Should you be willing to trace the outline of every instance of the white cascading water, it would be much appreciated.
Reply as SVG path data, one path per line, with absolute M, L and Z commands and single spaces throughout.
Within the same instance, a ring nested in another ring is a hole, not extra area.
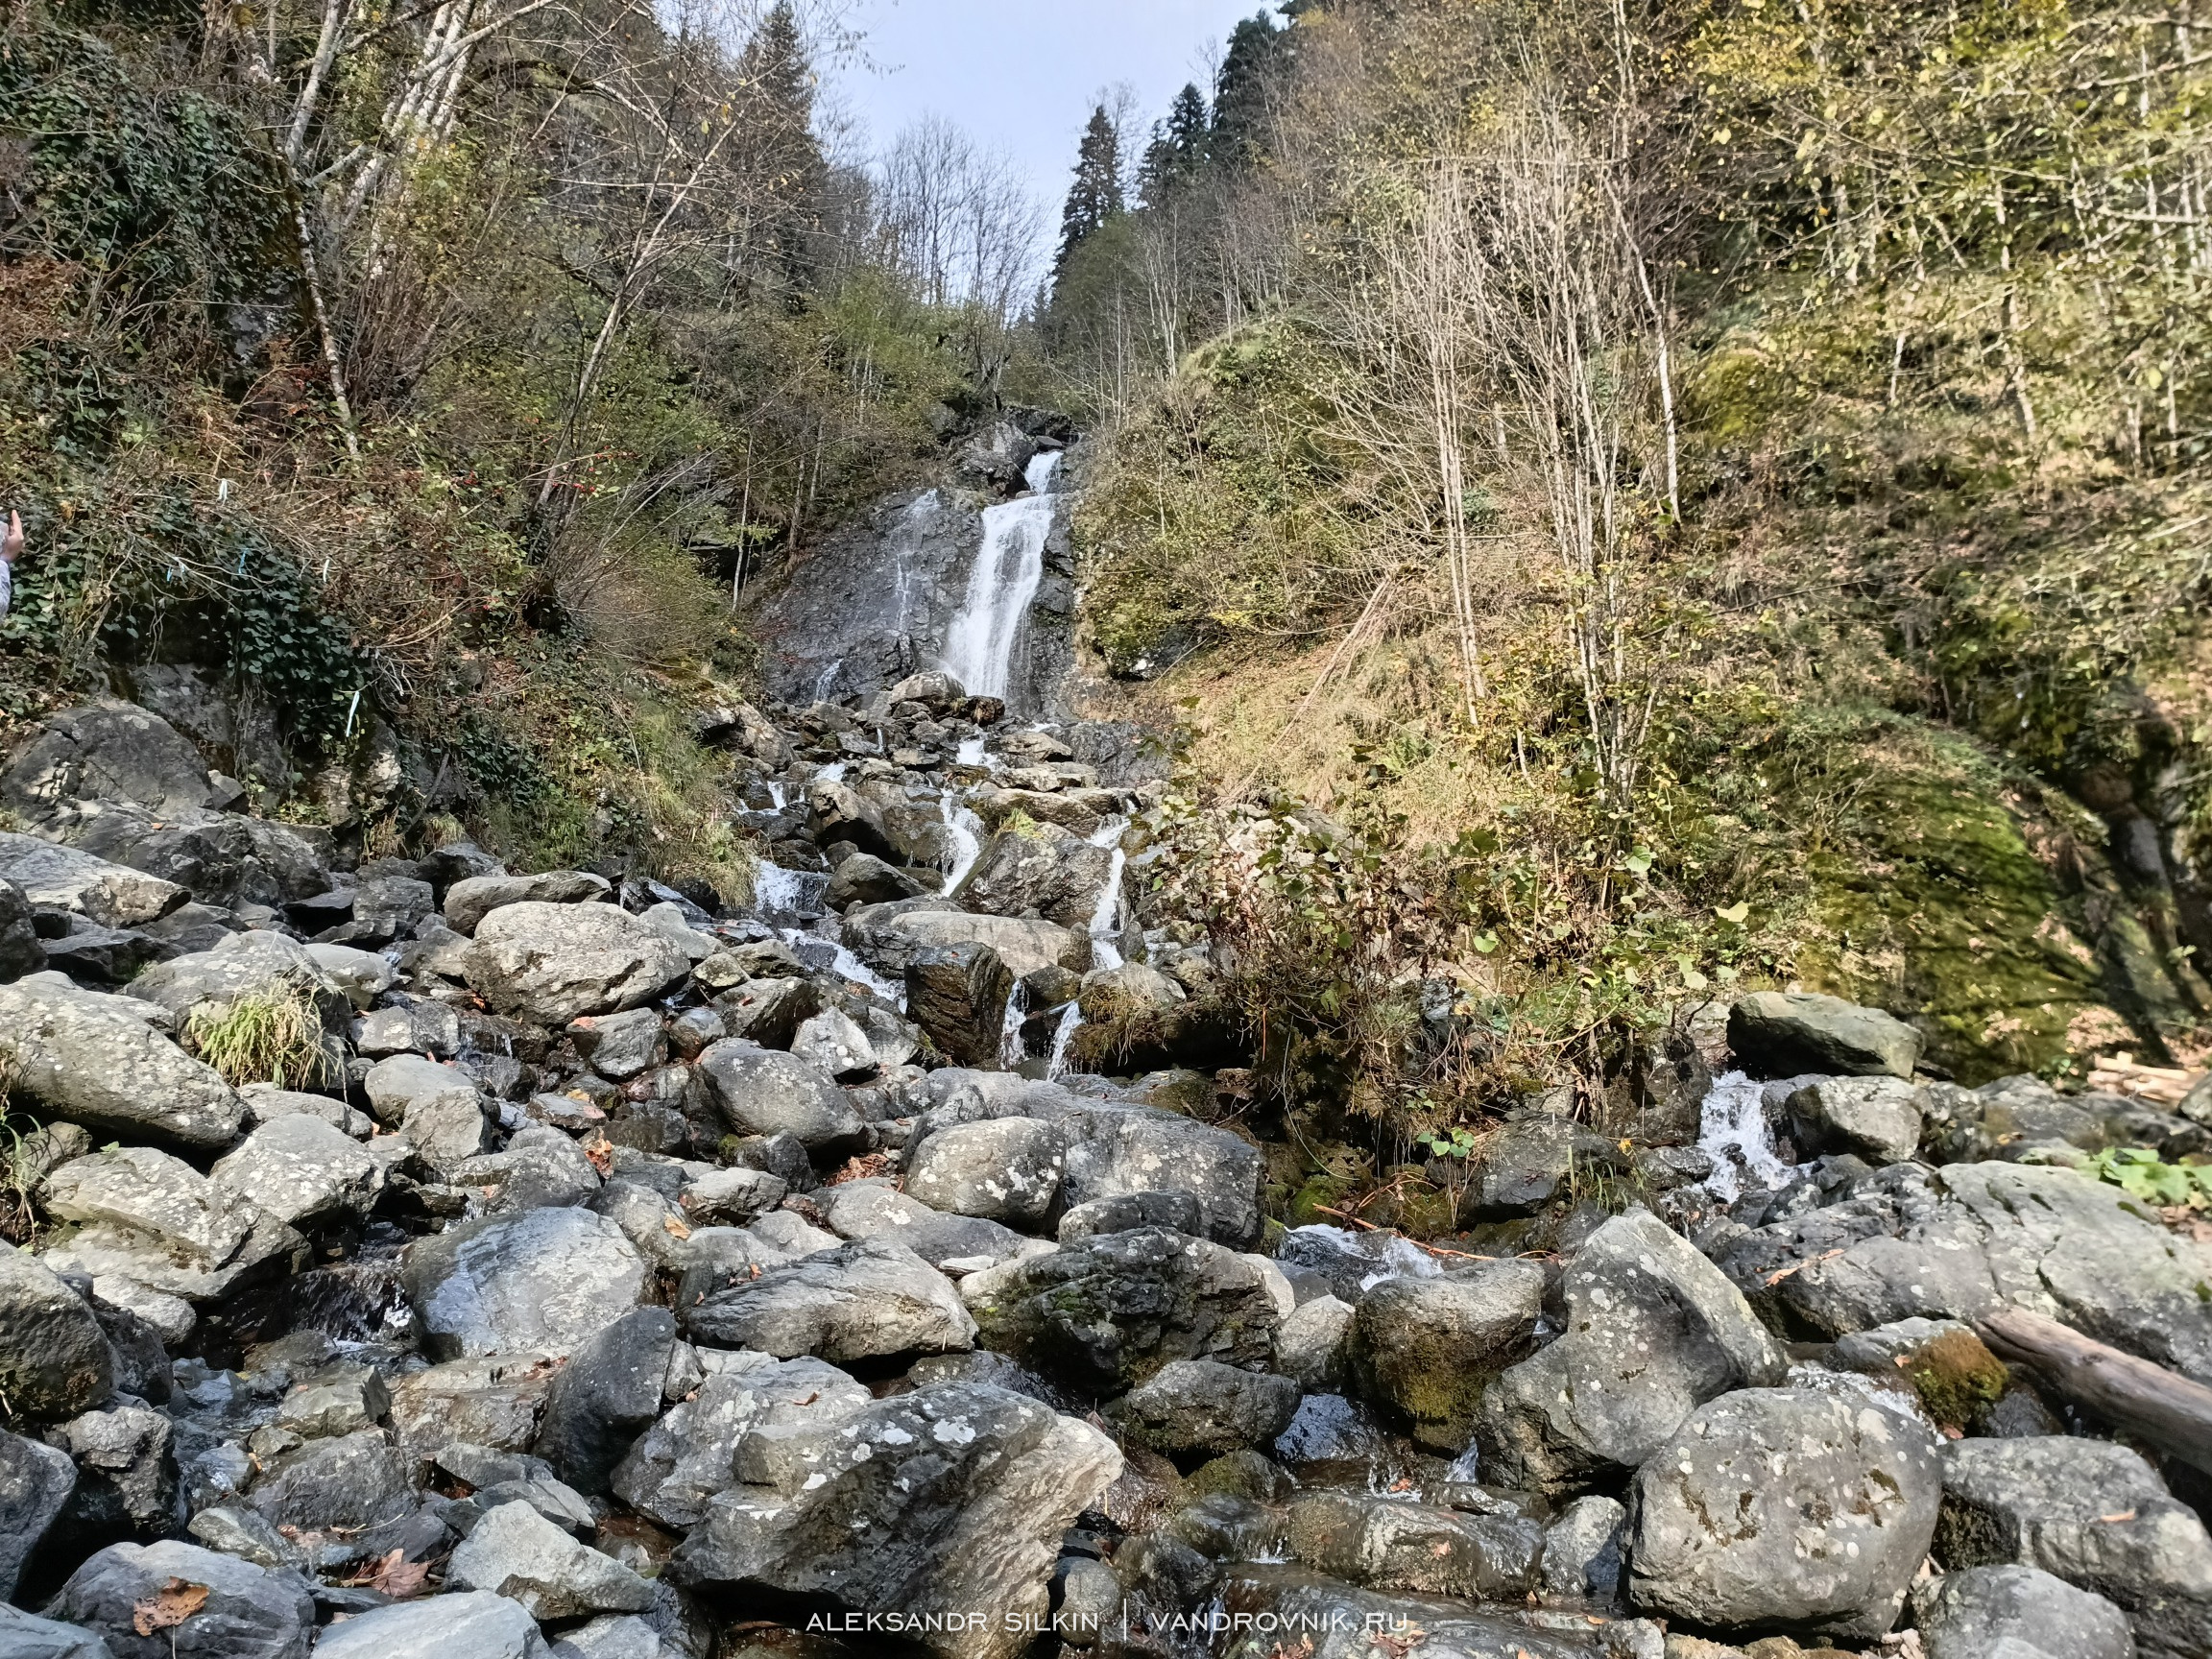
M 1123 877 L 1127 856 L 1119 844 L 1128 825 L 1124 818 L 1109 819 L 1089 838 L 1093 845 L 1113 848 L 1108 876 L 1087 927 L 1092 946 L 1093 969 L 1109 971 L 1122 967 L 1126 961 L 1118 946 Z M 1057 1080 L 1066 1071 L 1068 1051 L 1075 1031 L 1083 1022 L 1078 1004 L 1069 1003 L 1056 1028 L 1046 1070 L 1047 1078 Z
M 982 540 L 961 606 L 948 629 L 942 665 L 973 695 L 1004 698 L 1010 684 L 1016 644 L 1043 576 L 1045 545 L 1057 506 L 1048 487 L 1061 455 L 1053 450 L 1035 457 L 1024 475 L 1032 493 L 987 509 L 982 516 Z
M 1742 1194 L 1747 1179 L 1770 1190 L 1784 1187 L 1797 1171 L 1779 1158 L 1764 1108 L 1764 1085 L 1740 1071 L 1728 1071 L 1715 1078 L 1701 1104 L 1698 1146 L 1715 1160 L 1715 1171 L 1702 1185 L 1719 1203 L 1731 1203 Z
M 980 856 L 983 825 L 974 812 L 964 805 L 951 787 L 946 787 L 940 795 L 942 816 L 952 842 L 952 855 L 947 869 L 943 891 L 949 895 L 955 890 Z

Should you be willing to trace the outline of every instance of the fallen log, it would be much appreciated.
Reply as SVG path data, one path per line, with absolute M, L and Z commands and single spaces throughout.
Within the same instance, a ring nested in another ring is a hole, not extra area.
M 2060 1323 L 2024 1310 L 2005 1308 L 1976 1322 L 1983 1339 L 2000 1358 L 2026 1365 L 2057 1393 L 2122 1431 L 2135 1434 L 2159 1451 L 2212 1474 L 2212 1389 L 2168 1369 L 2089 1338 Z

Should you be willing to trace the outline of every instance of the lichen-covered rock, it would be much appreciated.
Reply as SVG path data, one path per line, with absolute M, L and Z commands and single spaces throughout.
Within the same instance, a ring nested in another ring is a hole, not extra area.
M 1886 1075 L 1827 1078 L 1791 1093 L 1786 1104 L 1800 1154 L 1851 1153 L 1878 1166 L 1912 1159 L 1923 1133 L 1920 1094 L 1908 1081 Z
M 1172 1361 L 1107 1408 L 1108 1419 L 1125 1444 L 1135 1444 L 1174 1455 L 1214 1456 L 1273 1442 L 1294 1417 L 1302 1390 L 1290 1378 L 1199 1359 Z
M 1806 1388 L 1745 1388 L 1700 1406 L 1650 1457 L 1635 1477 L 1630 1548 L 1631 1596 L 1638 1608 L 1721 1632 L 1784 1630 L 1867 1641 L 1892 1626 L 1931 1542 L 1943 1491 L 1936 1435 L 1908 1415 L 1835 1393 Z
M 495 910 L 517 903 L 575 904 L 607 899 L 612 891 L 611 884 L 603 878 L 583 871 L 555 871 L 520 876 L 494 873 L 467 877 L 450 883 L 444 896 L 444 917 L 451 928 L 465 935 L 473 934 L 482 919 Z
M 113 1390 L 114 1358 L 108 1339 L 92 1309 L 42 1262 L 12 1246 L 0 1243 L 0 1394 L 7 1398 L 12 1415 L 32 1420 L 70 1418 L 104 1402 Z
M 561 903 L 523 902 L 491 911 L 478 925 L 464 961 L 469 985 L 496 1012 L 542 1025 L 563 1026 L 579 1018 L 635 1009 L 681 984 L 691 974 L 691 958 L 673 940 L 615 905 L 601 902 Z
M 909 1160 L 904 1187 L 917 1199 L 944 1212 L 996 1220 L 1019 1229 L 1035 1230 L 1058 1199 L 1066 1160 L 1066 1137 L 1058 1126 L 1025 1118 L 1003 1118 L 950 1126 L 931 1136 Z
M 44 972 L 0 987 L 0 1026 L 12 1050 L 17 1098 L 41 1105 L 54 1116 L 102 1133 L 197 1150 L 221 1150 L 236 1140 L 245 1117 L 244 1103 L 219 1073 L 184 1053 L 166 1033 L 167 1012 L 140 999 L 80 990 L 60 974 Z
M 1983 1162 L 1930 1169 L 1910 1163 L 1882 1169 L 1854 1183 L 1850 1196 L 1732 1239 L 1717 1255 L 1720 1266 L 1781 1329 L 1825 1340 L 1915 1317 L 1970 1321 L 2003 1305 L 2019 1306 L 2070 1324 L 2087 1335 L 2212 1383 L 2212 1308 L 2199 1288 L 2212 1282 L 2212 1249 L 2163 1228 L 2119 1189 L 2057 1167 Z
M 1914 1621 L 1928 1659 L 2134 1659 L 2137 1648 L 2126 1616 L 2104 1597 L 2076 1588 L 2041 1570 L 2020 1566 L 1984 1566 L 1945 1574 L 1914 1594 Z
M 653 1585 L 617 1561 L 576 1541 L 524 1502 L 512 1502 L 496 1506 L 481 1517 L 450 1555 L 445 1581 L 456 1589 L 484 1591 L 510 1598 L 540 1621 L 561 1621 L 605 1612 L 637 1612 L 653 1604 Z
M 981 1346 L 1006 1353 L 1042 1377 L 1102 1393 L 1121 1392 L 1142 1382 L 1173 1359 L 1211 1358 L 1245 1368 L 1266 1364 L 1281 1317 L 1272 1288 L 1251 1260 L 1215 1244 L 1158 1228 L 1093 1238 L 972 1276 L 965 1298 L 976 1319 Z
M 1534 1584 L 1544 1541 L 1543 1527 L 1527 1517 L 1512 1513 L 1474 1515 L 1384 1496 L 1324 1492 L 1302 1497 L 1290 1506 L 1289 1550 L 1297 1560 L 1347 1582 L 1371 1588 L 1463 1598 L 1470 1600 L 1519 1600 Z
M 931 1651 L 956 1659 L 1009 1659 L 1028 1647 L 1046 1615 L 1049 1579 L 1064 1529 L 1117 1478 L 1122 1459 L 1098 1431 L 1018 1395 L 980 1384 L 943 1383 L 876 1403 L 839 1426 L 779 1436 L 757 1431 L 738 1445 L 742 1484 L 717 1497 L 670 1567 L 678 1584 L 706 1592 L 797 1597 L 860 1612 L 910 1618 L 910 1633 Z
M 329 1626 L 315 1646 L 316 1659 L 545 1659 L 547 1648 L 532 1617 L 517 1601 L 488 1592 L 470 1590 L 375 1607 Z
M 1511 1486 L 1573 1489 L 1641 1465 L 1702 1404 L 1735 1389 L 1779 1382 L 1785 1374 L 1786 1358 L 1735 1286 L 1689 1243 L 1640 1207 L 1606 1222 L 1575 1253 L 1565 1273 L 1566 1330 L 1557 1339 L 1494 1381 L 1480 1402 L 1479 1434 L 1485 1477 Z
M 1941 1515 L 1936 1533 L 1936 1551 L 1950 1570 L 2000 1565 L 2032 1566 L 2111 1601 L 2128 1613 L 2142 1653 L 2172 1659 L 2212 1651 L 2212 1539 L 2195 1512 L 2175 1500 L 2157 1475 L 2134 1451 L 2103 1441 L 2065 1435 L 2024 1439 L 1964 1439 L 1943 1449 Z

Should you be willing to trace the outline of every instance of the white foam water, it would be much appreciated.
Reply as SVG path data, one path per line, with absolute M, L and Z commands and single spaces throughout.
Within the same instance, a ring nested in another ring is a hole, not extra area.
M 1068 1053 L 1074 1032 L 1083 1022 L 1079 1003 L 1071 999 L 1064 1009 L 1056 1028 L 1046 1069 L 1046 1080 L 1057 1081 L 1067 1073 Z
M 965 766 L 982 766 L 988 763 L 986 754 L 986 738 L 978 736 L 961 740 L 956 751 L 956 763 Z
M 1058 506 L 1046 489 L 1059 457 L 1055 451 L 1034 458 L 1026 476 L 1034 493 L 986 509 L 982 517 L 982 539 L 961 606 L 948 627 L 942 664 L 972 695 L 1005 698 L 1010 684 L 1015 648 L 1043 576 L 1045 544 Z
M 1715 1160 L 1715 1172 L 1701 1185 L 1719 1202 L 1729 1203 L 1741 1196 L 1749 1182 L 1772 1191 L 1788 1184 L 1797 1171 L 1779 1158 L 1764 1108 L 1764 1085 L 1736 1070 L 1717 1076 L 1702 1103 L 1698 1146 Z
M 941 813 L 952 842 L 952 856 L 947 868 L 943 892 L 951 894 L 973 868 L 980 854 L 983 826 L 976 814 L 963 804 L 950 788 L 941 791 Z

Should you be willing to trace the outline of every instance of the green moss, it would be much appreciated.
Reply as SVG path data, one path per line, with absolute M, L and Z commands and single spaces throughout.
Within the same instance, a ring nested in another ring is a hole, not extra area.
M 2069 1069 L 2074 1038 L 2119 1025 L 2104 998 L 2102 971 L 2079 893 L 2068 892 L 2053 870 L 2073 851 L 2067 827 L 2054 820 L 2033 783 L 2002 771 L 1970 740 L 1894 716 L 1874 716 L 1851 741 L 1835 744 L 1822 770 L 1842 801 L 1835 834 L 1807 860 L 1809 929 L 1794 961 L 1805 986 L 1890 1009 L 1911 1018 L 1928 1036 L 1927 1057 L 1970 1085 L 2026 1070 L 2052 1076 Z
M 1972 1332 L 1953 1330 L 1905 1357 L 1904 1371 L 1936 1423 L 1967 1431 L 1978 1426 L 1990 1407 L 2003 1397 L 2010 1382 L 2007 1368 Z

